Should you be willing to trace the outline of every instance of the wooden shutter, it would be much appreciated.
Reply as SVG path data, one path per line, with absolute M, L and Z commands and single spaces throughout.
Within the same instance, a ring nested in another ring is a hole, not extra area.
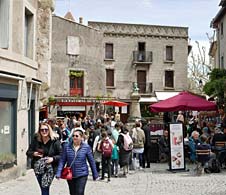
M 139 90 L 139 93 L 146 93 L 146 71 L 140 70 L 138 70 L 137 73 L 137 82 Z
M 114 70 L 110 69 L 106 69 L 106 86 L 109 86 L 114 87 Z
M 171 46 L 166 46 L 166 60 L 169 61 L 173 61 L 173 47 Z
M 111 43 L 106 43 L 105 48 L 105 59 L 113 59 L 113 44 Z
M 174 72 L 172 71 L 165 71 L 165 87 L 175 88 L 174 87 Z

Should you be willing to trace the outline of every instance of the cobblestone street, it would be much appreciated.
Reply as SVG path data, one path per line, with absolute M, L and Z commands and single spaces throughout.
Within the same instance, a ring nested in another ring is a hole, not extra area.
M 134 172 L 131 171 L 127 178 L 112 178 L 110 183 L 107 183 L 107 179 L 104 181 L 99 181 L 93 182 L 90 176 L 86 188 L 86 195 L 118 195 L 122 194 L 139 195 L 189 195 L 193 194 L 200 195 L 226 195 L 226 182 L 225 175 L 226 171 L 224 169 L 221 173 L 213 174 L 204 174 L 201 176 L 194 176 L 189 172 L 179 172 L 173 173 L 166 170 L 168 168 L 166 164 L 151 164 L 151 168 Z M 0 194 L 9 195 L 39 195 L 40 192 L 33 173 L 32 170 L 28 170 L 26 175 L 19 178 L 15 180 L 13 180 L 0 184 Z M 69 194 L 66 182 L 63 180 L 59 180 L 59 181 L 55 179 L 51 188 L 51 194 L 56 195 L 65 195 Z

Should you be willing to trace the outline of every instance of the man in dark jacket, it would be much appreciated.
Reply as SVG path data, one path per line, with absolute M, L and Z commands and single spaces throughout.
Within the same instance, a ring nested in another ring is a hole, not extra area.
M 169 158 L 169 143 L 168 134 L 168 130 L 164 130 L 163 135 L 163 137 L 162 135 L 159 141 L 160 155 L 160 161 L 163 162 L 168 162 Z
M 143 157 L 144 161 L 143 159 L 143 168 L 145 168 L 145 163 L 147 163 L 146 168 L 150 168 L 150 162 L 151 158 L 150 157 L 151 149 L 151 145 L 150 130 L 150 121 L 147 122 L 149 123 L 145 125 L 144 123 L 143 131 L 144 129 L 145 139 L 144 150 Z

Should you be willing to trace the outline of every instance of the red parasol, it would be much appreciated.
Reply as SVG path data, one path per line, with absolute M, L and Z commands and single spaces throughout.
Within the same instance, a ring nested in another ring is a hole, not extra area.
M 128 103 L 117 101 L 107 101 L 102 103 L 104 105 L 119 107 L 126 106 L 128 105 Z
M 187 110 L 202 111 L 217 110 L 217 107 L 215 103 L 211 102 L 208 101 L 202 98 L 195 95 L 193 95 L 188 92 L 184 91 L 185 92 L 181 92 L 177 95 L 167 99 L 151 105 L 150 107 L 152 112 L 167 112 L 183 110 L 183 111 Z

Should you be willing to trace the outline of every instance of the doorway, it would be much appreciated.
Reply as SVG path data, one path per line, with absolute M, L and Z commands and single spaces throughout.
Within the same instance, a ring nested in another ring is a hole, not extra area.
M 145 53 L 146 47 L 145 42 L 138 42 L 138 61 L 143 62 L 145 61 Z
M 144 70 L 138 70 L 137 73 L 137 82 L 139 90 L 139 93 L 146 93 L 146 71 Z

